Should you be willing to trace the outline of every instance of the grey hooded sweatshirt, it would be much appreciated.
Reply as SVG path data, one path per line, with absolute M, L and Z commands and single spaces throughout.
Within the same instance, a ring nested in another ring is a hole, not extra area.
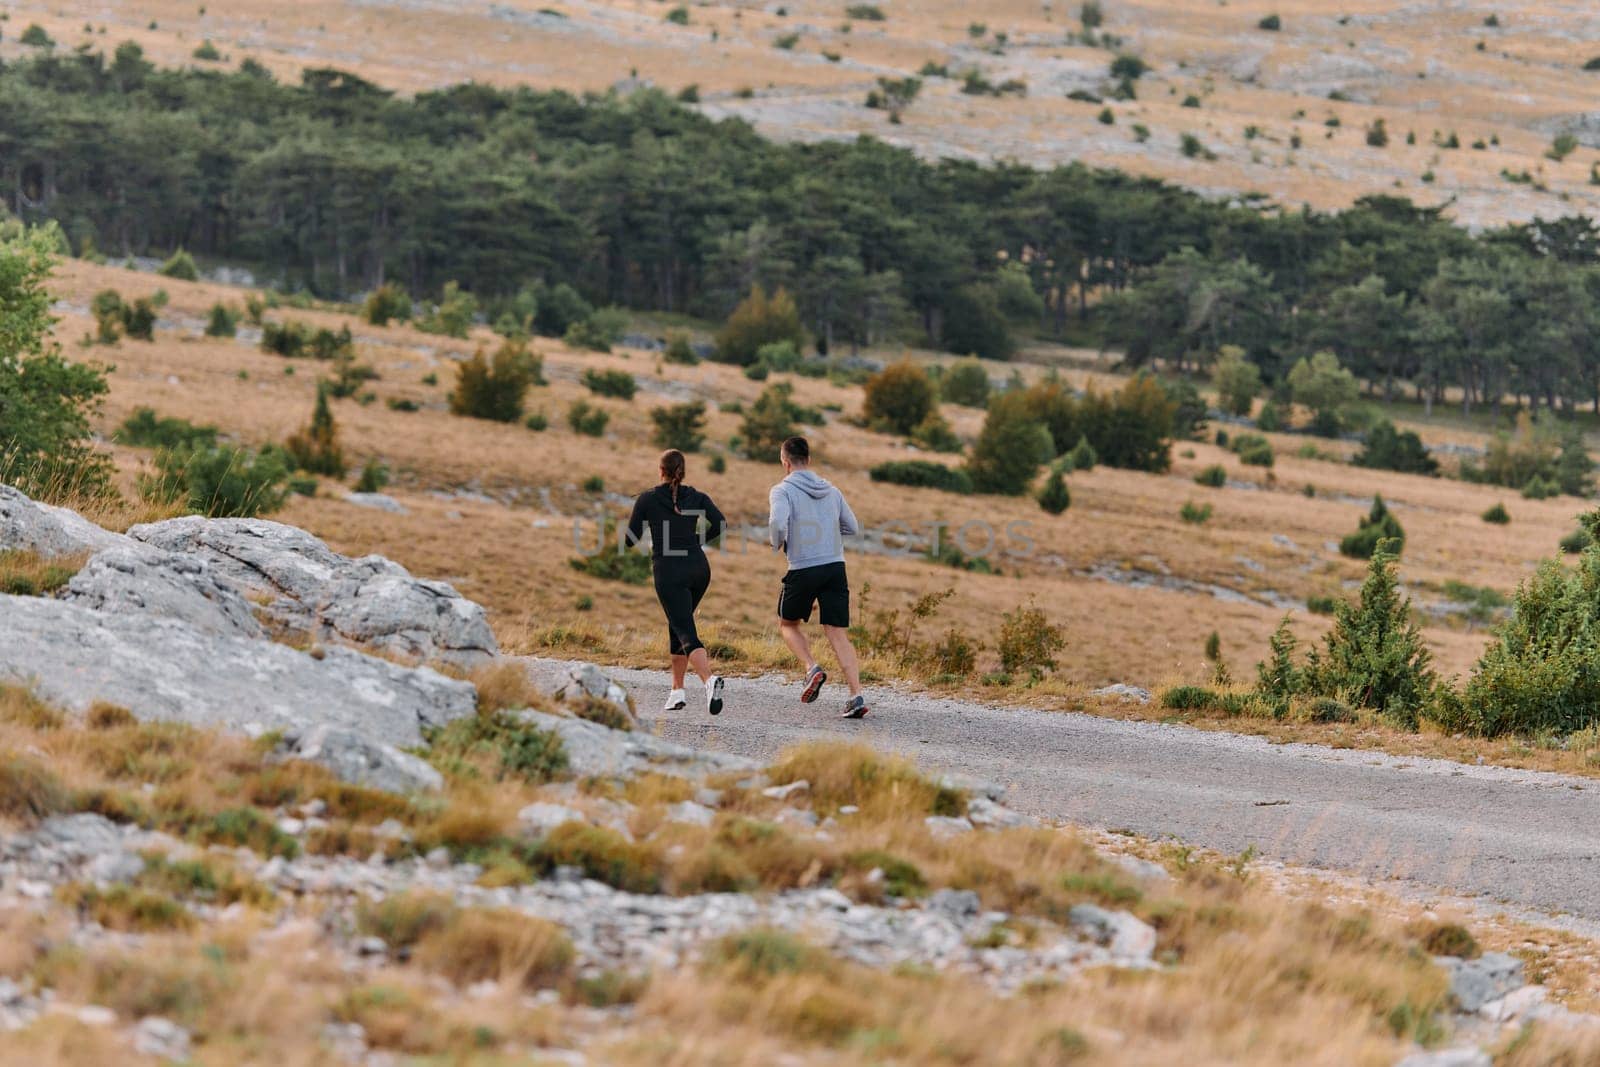
M 796 570 L 844 561 L 843 537 L 860 533 L 858 521 L 840 491 L 826 480 L 807 469 L 793 471 L 771 489 L 769 496 L 769 535 L 772 546 L 785 550 L 791 569 Z

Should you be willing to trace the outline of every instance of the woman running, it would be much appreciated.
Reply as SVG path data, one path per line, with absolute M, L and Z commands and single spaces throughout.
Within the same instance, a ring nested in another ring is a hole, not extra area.
M 627 528 L 627 545 L 638 546 L 647 527 L 651 535 L 654 588 L 668 623 L 672 686 L 664 711 L 682 710 L 687 704 L 684 688 L 686 669 L 691 665 L 706 687 L 707 711 L 714 716 L 722 712 L 724 680 L 711 672 L 708 656 L 697 634 L 694 614 L 710 583 L 710 567 L 702 545 L 716 541 L 724 531 L 725 518 L 707 494 L 683 485 L 686 469 L 684 453 L 673 448 L 662 453 L 659 462 L 660 484 L 638 495 Z M 700 526 L 702 518 L 707 522 L 703 541 Z

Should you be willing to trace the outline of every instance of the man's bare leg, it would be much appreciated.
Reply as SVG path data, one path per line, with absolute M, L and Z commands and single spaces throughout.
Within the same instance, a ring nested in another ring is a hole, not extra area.
M 808 672 L 816 666 L 809 643 L 799 623 L 780 619 L 780 632 L 786 644 L 800 660 L 803 666 Z
M 852 697 L 862 693 L 859 674 L 859 660 L 846 628 L 830 626 L 823 626 L 824 633 L 843 671 Z

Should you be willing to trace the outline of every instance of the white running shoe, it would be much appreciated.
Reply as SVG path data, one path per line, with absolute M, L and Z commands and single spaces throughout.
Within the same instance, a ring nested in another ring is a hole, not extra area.
M 707 708 L 710 715 L 717 716 L 722 712 L 724 703 L 723 697 L 724 687 L 724 679 L 720 676 L 713 676 L 708 683 L 706 688 L 707 694 Z
M 668 696 L 663 710 L 668 712 L 681 710 L 687 706 L 686 692 L 682 689 L 672 689 Z

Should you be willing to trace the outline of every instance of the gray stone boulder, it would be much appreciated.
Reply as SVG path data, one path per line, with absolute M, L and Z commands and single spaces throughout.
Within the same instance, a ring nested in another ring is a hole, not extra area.
M 414 578 L 400 565 L 376 555 L 353 560 L 334 552 L 315 536 L 293 527 L 265 520 L 183 518 L 132 527 L 130 538 L 166 551 L 204 559 L 218 576 L 267 601 L 261 611 L 273 624 L 324 640 L 369 647 L 388 653 L 474 665 L 498 653 L 498 645 L 481 606 L 465 598 L 447 583 Z
M 20 491 L 8 485 L 0 485 L 0 552 L 20 550 L 31 551 L 48 558 L 93 552 L 129 543 L 127 537 L 103 529 L 67 509 L 36 502 Z
M 297 735 L 317 726 L 337 727 L 399 749 L 421 744 L 424 728 L 476 713 L 476 690 L 468 683 L 447 678 L 427 668 L 409 668 L 340 647 L 309 654 L 273 642 L 208 633 L 169 619 L 105 613 L 55 599 L 0 596 L 0 679 L 33 686 L 42 699 L 79 713 L 99 700 L 127 708 L 139 719 L 175 721 L 258 734 L 274 730 Z
M 723 753 L 699 750 L 664 740 L 642 731 L 620 731 L 580 718 L 551 715 L 530 710 L 519 713 L 528 721 L 561 737 L 568 759 L 568 771 L 577 778 L 601 778 L 624 779 L 646 770 L 695 780 L 720 772 L 753 772 L 762 766 L 754 760 Z
M 1506 953 L 1487 953 L 1476 959 L 1463 959 L 1452 957 L 1435 957 L 1435 962 L 1446 970 L 1450 978 L 1451 992 L 1461 1012 L 1470 1014 L 1522 987 L 1525 983 L 1522 961 Z
M 179 621 L 205 633 L 251 638 L 265 636 L 248 603 L 233 584 L 217 577 L 205 560 L 156 550 L 142 545 L 131 544 L 103 550 L 92 558 L 63 591 L 60 598 L 90 609 L 122 615 L 145 615 Z
M 321 724 L 285 737 L 279 756 L 301 759 L 327 766 L 343 781 L 395 793 L 407 793 L 437 790 L 443 787 L 444 779 L 438 770 L 421 758 L 352 730 Z
M 611 707 L 632 730 L 638 723 L 633 700 L 628 691 L 593 664 L 581 663 L 573 665 L 554 681 L 549 690 L 552 696 L 565 703 L 581 705 L 588 700 Z
M 1157 942 L 1156 930 L 1133 915 L 1123 911 L 1111 911 L 1092 904 L 1080 904 L 1071 908 L 1068 916 L 1069 922 L 1097 943 L 1107 948 L 1113 955 L 1126 961 L 1141 962 L 1150 960 Z

